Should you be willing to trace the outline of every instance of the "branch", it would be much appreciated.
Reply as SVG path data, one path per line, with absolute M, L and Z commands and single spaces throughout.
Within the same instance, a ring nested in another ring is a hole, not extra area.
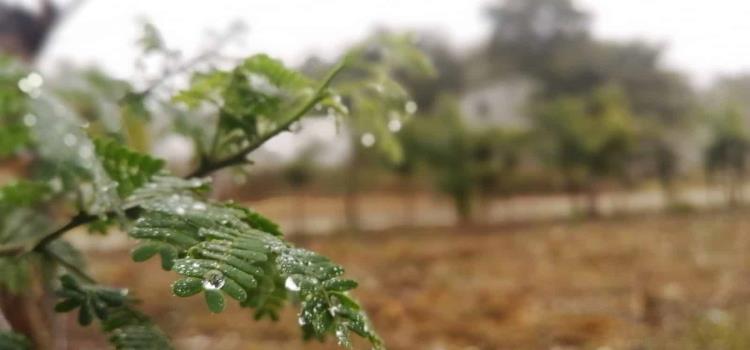
M 70 272 L 74 274 L 82 280 L 91 284 L 98 284 L 95 279 L 82 270 L 73 263 L 69 262 L 59 255 L 53 251 L 48 249 L 44 249 L 45 254 L 50 257 L 63 267 Z
M 245 162 L 247 154 L 257 149 L 270 139 L 282 132 L 287 130 L 293 123 L 301 118 L 318 103 L 323 96 L 326 88 L 330 85 L 332 81 L 346 65 L 346 59 L 332 69 L 323 81 L 312 98 L 291 115 L 287 120 L 272 131 L 257 140 L 247 147 L 233 155 L 219 161 L 206 163 L 185 178 L 201 177 L 223 168 L 239 164 Z M 96 221 L 99 216 L 89 214 L 81 212 L 70 220 L 68 223 L 58 229 L 43 236 L 33 244 L 20 246 L 18 245 L 12 245 L 0 246 L 0 256 L 5 255 L 21 255 L 33 251 L 42 252 L 47 244 L 57 239 L 70 230 L 79 226 Z M 139 210 L 138 206 L 124 211 L 126 215 L 131 216 Z M 115 211 L 103 214 L 108 217 L 116 215 Z
M 347 64 L 343 61 L 335 66 L 321 84 L 316 91 L 316 95 L 291 115 L 286 121 L 270 132 L 258 139 L 242 150 L 231 156 L 220 160 L 203 164 L 187 177 L 200 177 L 205 176 L 217 170 L 227 167 L 240 164 L 246 161 L 246 155 L 257 149 L 269 140 L 280 133 L 288 130 L 292 124 L 300 119 L 310 111 L 320 100 L 323 96 L 323 93 L 337 75 Z

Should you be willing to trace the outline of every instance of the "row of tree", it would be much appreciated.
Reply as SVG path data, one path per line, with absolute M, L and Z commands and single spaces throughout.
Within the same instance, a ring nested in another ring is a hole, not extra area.
M 589 28 L 590 16 L 568 0 L 508 0 L 487 10 L 487 17 L 492 25 L 492 35 L 480 48 L 467 54 L 458 54 L 438 35 L 422 34 L 416 44 L 432 61 L 437 75 L 418 75 L 402 69 L 396 74 L 420 107 L 416 116 L 406 121 L 397 133 L 403 153 L 397 163 L 384 162 L 405 180 L 422 175 L 433 179 L 436 187 L 453 199 L 458 216 L 465 222 L 475 217 L 472 207 L 492 196 L 504 195 L 533 187 L 565 191 L 584 206 L 576 209 L 594 216 L 599 214 L 598 195 L 605 187 L 629 188 L 646 180 L 660 183 L 668 205 L 680 204 L 674 181 L 688 173 L 700 173 L 701 165 L 710 179 L 719 180 L 725 187 L 731 205 L 738 203 L 750 149 L 746 112 L 750 110 L 741 103 L 749 90 L 743 79 L 723 80 L 710 94 L 698 92 L 689 85 L 682 74 L 664 67 L 661 61 L 662 48 L 648 43 L 609 41 L 594 38 Z M 524 127 L 502 126 L 473 127 L 467 123 L 459 101 L 475 87 L 519 76 L 532 81 L 534 87 L 523 108 Z M 520 186 L 524 179 L 535 178 L 531 173 L 551 175 L 533 185 Z M 355 153 L 351 161 L 354 169 L 362 169 L 363 154 Z M 372 150 L 357 146 L 358 152 Z

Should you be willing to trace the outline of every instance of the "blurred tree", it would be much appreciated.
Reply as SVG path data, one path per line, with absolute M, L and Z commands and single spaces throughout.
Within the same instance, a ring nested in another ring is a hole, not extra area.
M 638 177 L 657 176 L 667 194 L 680 168 L 679 152 L 673 139 L 690 137 L 694 109 L 694 96 L 684 77 L 663 67 L 661 63 L 661 47 L 642 42 L 613 42 L 596 40 L 590 36 L 589 15 L 576 7 L 572 1 L 544 0 L 509 0 L 488 9 L 488 16 L 493 26 L 493 35 L 488 43 L 485 58 L 494 69 L 489 69 L 491 80 L 521 72 L 535 80 L 537 87 L 532 104 L 543 104 L 561 97 L 590 95 L 604 85 L 616 85 L 621 89 L 629 109 L 635 117 L 641 129 L 649 131 L 639 135 L 633 172 Z
M 408 152 L 427 165 L 429 174 L 436 182 L 438 189 L 451 197 L 457 216 L 461 223 L 469 223 L 472 219 L 472 201 L 475 190 L 471 137 L 463 122 L 457 101 L 449 95 L 443 95 L 439 99 L 433 111 L 430 115 L 412 119 L 403 134 L 405 139 L 404 144 Z
M 708 115 L 711 131 L 711 139 L 705 153 L 705 165 L 709 178 L 718 178 L 723 185 L 727 197 L 727 201 L 730 206 L 736 206 L 741 201 L 740 197 L 746 176 L 748 155 L 750 155 L 750 134 L 743 116 L 736 107 L 730 105 L 714 111 L 710 111 Z
M 571 0 L 509 0 L 489 8 L 487 14 L 493 29 L 490 39 L 487 45 L 486 58 L 490 64 L 489 74 L 485 78 L 493 78 L 519 72 L 542 82 L 540 94 L 549 95 L 584 92 L 601 83 L 589 56 L 585 54 L 591 47 L 588 25 L 588 14 L 576 8 Z
M 60 16 L 59 9 L 49 0 L 39 0 L 41 10 L 37 15 L 30 10 L 4 3 L 0 3 L 0 53 L 9 54 L 24 60 L 24 61 L 31 62 L 38 56 L 51 33 Z
M 395 34 L 380 30 L 353 47 L 346 54 L 351 68 L 340 77 L 332 86 L 346 98 L 339 101 L 340 107 L 348 111 L 350 117 L 343 119 L 350 136 L 351 155 L 348 162 L 344 201 L 344 215 L 349 230 L 355 232 L 360 230 L 358 200 L 358 194 L 361 184 L 360 174 L 366 152 L 376 152 L 384 156 L 389 162 L 398 163 L 403 159 L 403 153 L 396 136 L 404 122 L 417 111 L 418 105 L 396 79 L 399 77 L 414 80 L 434 74 L 434 69 L 429 59 L 414 44 L 413 34 Z M 313 58 L 306 62 L 305 67 L 311 71 L 320 71 L 321 65 L 319 61 Z M 326 113 L 333 114 L 333 110 L 329 109 Z
M 431 111 L 440 96 L 448 93 L 458 95 L 463 91 L 465 84 L 465 62 L 452 49 L 448 44 L 448 39 L 439 34 L 432 32 L 421 32 L 415 35 L 415 45 L 431 62 L 434 68 L 434 74 L 415 74 L 411 72 L 399 72 L 398 79 L 409 92 L 413 99 L 422 111 Z
M 633 116 L 621 91 L 613 86 L 595 90 L 591 95 L 576 97 L 562 97 L 533 107 L 537 135 L 542 153 L 550 164 L 556 167 L 565 180 L 567 189 L 574 196 L 582 191 L 586 192 L 588 203 L 588 214 L 598 216 L 599 210 L 597 201 L 599 188 L 606 179 L 625 175 L 624 171 L 635 144 L 636 129 Z
M 476 187 L 481 206 L 484 211 L 484 219 L 487 224 L 492 221 L 491 200 L 494 196 L 507 196 L 514 191 L 515 178 L 524 157 L 526 156 L 524 150 L 528 144 L 528 131 L 504 128 L 492 128 L 484 130 L 473 131 L 472 159 L 474 163 Z
M 525 141 L 525 132 L 496 128 L 475 130 L 467 127 L 455 97 L 449 94 L 440 96 L 431 113 L 423 113 L 410 120 L 399 135 L 409 165 L 405 170 L 411 175 L 420 165 L 424 165 L 427 175 L 435 181 L 437 188 L 452 199 L 459 223 L 464 224 L 474 221 L 474 203 L 478 195 L 485 209 L 489 209 L 488 200 L 493 194 L 503 194 L 511 191 L 509 185 L 519 166 Z M 485 219 L 490 220 L 486 214 Z

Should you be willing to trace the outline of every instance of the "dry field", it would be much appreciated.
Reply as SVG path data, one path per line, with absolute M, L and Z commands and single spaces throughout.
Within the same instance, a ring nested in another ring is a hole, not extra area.
M 391 349 L 730 349 L 750 349 L 750 260 L 750 217 L 743 211 L 665 216 L 655 215 L 584 222 L 565 221 L 487 228 L 373 232 L 356 236 L 298 238 L 297 243 L 328 255 L 348 268 L 348 274 L 362 283 L 356 294 L 368 308 L 375 324 Z M 144 300 L 142 306 L 173 338 L 179 349 L 335 349 L 334 344 L 302 344 L 292 309 L 278 322 L 253 322 L 249 312 L 232 306 L 221 315 L 209 315 L 200 296 L 184 299 L 171 297 L 169 286 L 175 275 L 160 271 L 153 260 L 146 266 L 130 263 L 126 248 L 113 252 L 92 252 L 90 257 L 99 263 L 92 268 L 96 276 L 112 284 L 129 288 Z M 96 331 L 79 329 L 71 318 L 69 323 L 72 349 L 101 349 L 103 344 Z

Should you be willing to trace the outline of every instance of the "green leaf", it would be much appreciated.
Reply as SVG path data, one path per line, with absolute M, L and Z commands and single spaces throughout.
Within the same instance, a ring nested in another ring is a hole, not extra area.
M 72 310 L 80 306 L 80 301 L 75 299 L 66 299 L 62 301 L 55 305 L 54 310 L 57 312 L 67 312 Z
M 80 324 L 85 326 L 91 324 L 96 318 L 100 321 L 103 329 L 109 336 L 109 341 L 118 350 L 153 349 L 172 349 L 168 339 L 147 317 L 132 307 L 132 301 L 125 290 L 117 289 L 96 285 L 81 284 L 70 275 L 64 275 L 60 278 L 61 286 L 56 293 L 64 299 L 56 305 L 55 310 L 59 312 L 66 312 L 73 311 L 78 307 L 78 320 Z
M 19 124 L 13 124 L 4 126 L 0 124 L 0 158 L 6 157 L 15 153 L 28 144 L 30 139 L 29 129 L 24 126 Z
M 132 256 L 133 261 L 140 262 L 148 260 L 159 252 L 162 246 L 158 244 L 142 244 L 133 249 L 131 253 L 131 258 Z
M 125 197 L 148 182 L 152 177 L 161 170 L 164 164 L 162 160 L 153 158 L 130 150 L 118 143 L 112 140 L 106 140 L 98 139 L 94 141 L 96 154 L 110 178 L 118 184 L 117 190 L 121 197 Z
M 206 290 L 204 293 L 206 303 L 209 309 L 213 313 L 219 313 L 223 311 L 225 306 L 224 297 L 220 292 L 213 290 Z
M 174 295 L 181 297 L 188 297 L 200 293 L 203 289 L 203 282 L 200 278 L 188 277 L 175 281 L 172 285 L 172 290 Z

